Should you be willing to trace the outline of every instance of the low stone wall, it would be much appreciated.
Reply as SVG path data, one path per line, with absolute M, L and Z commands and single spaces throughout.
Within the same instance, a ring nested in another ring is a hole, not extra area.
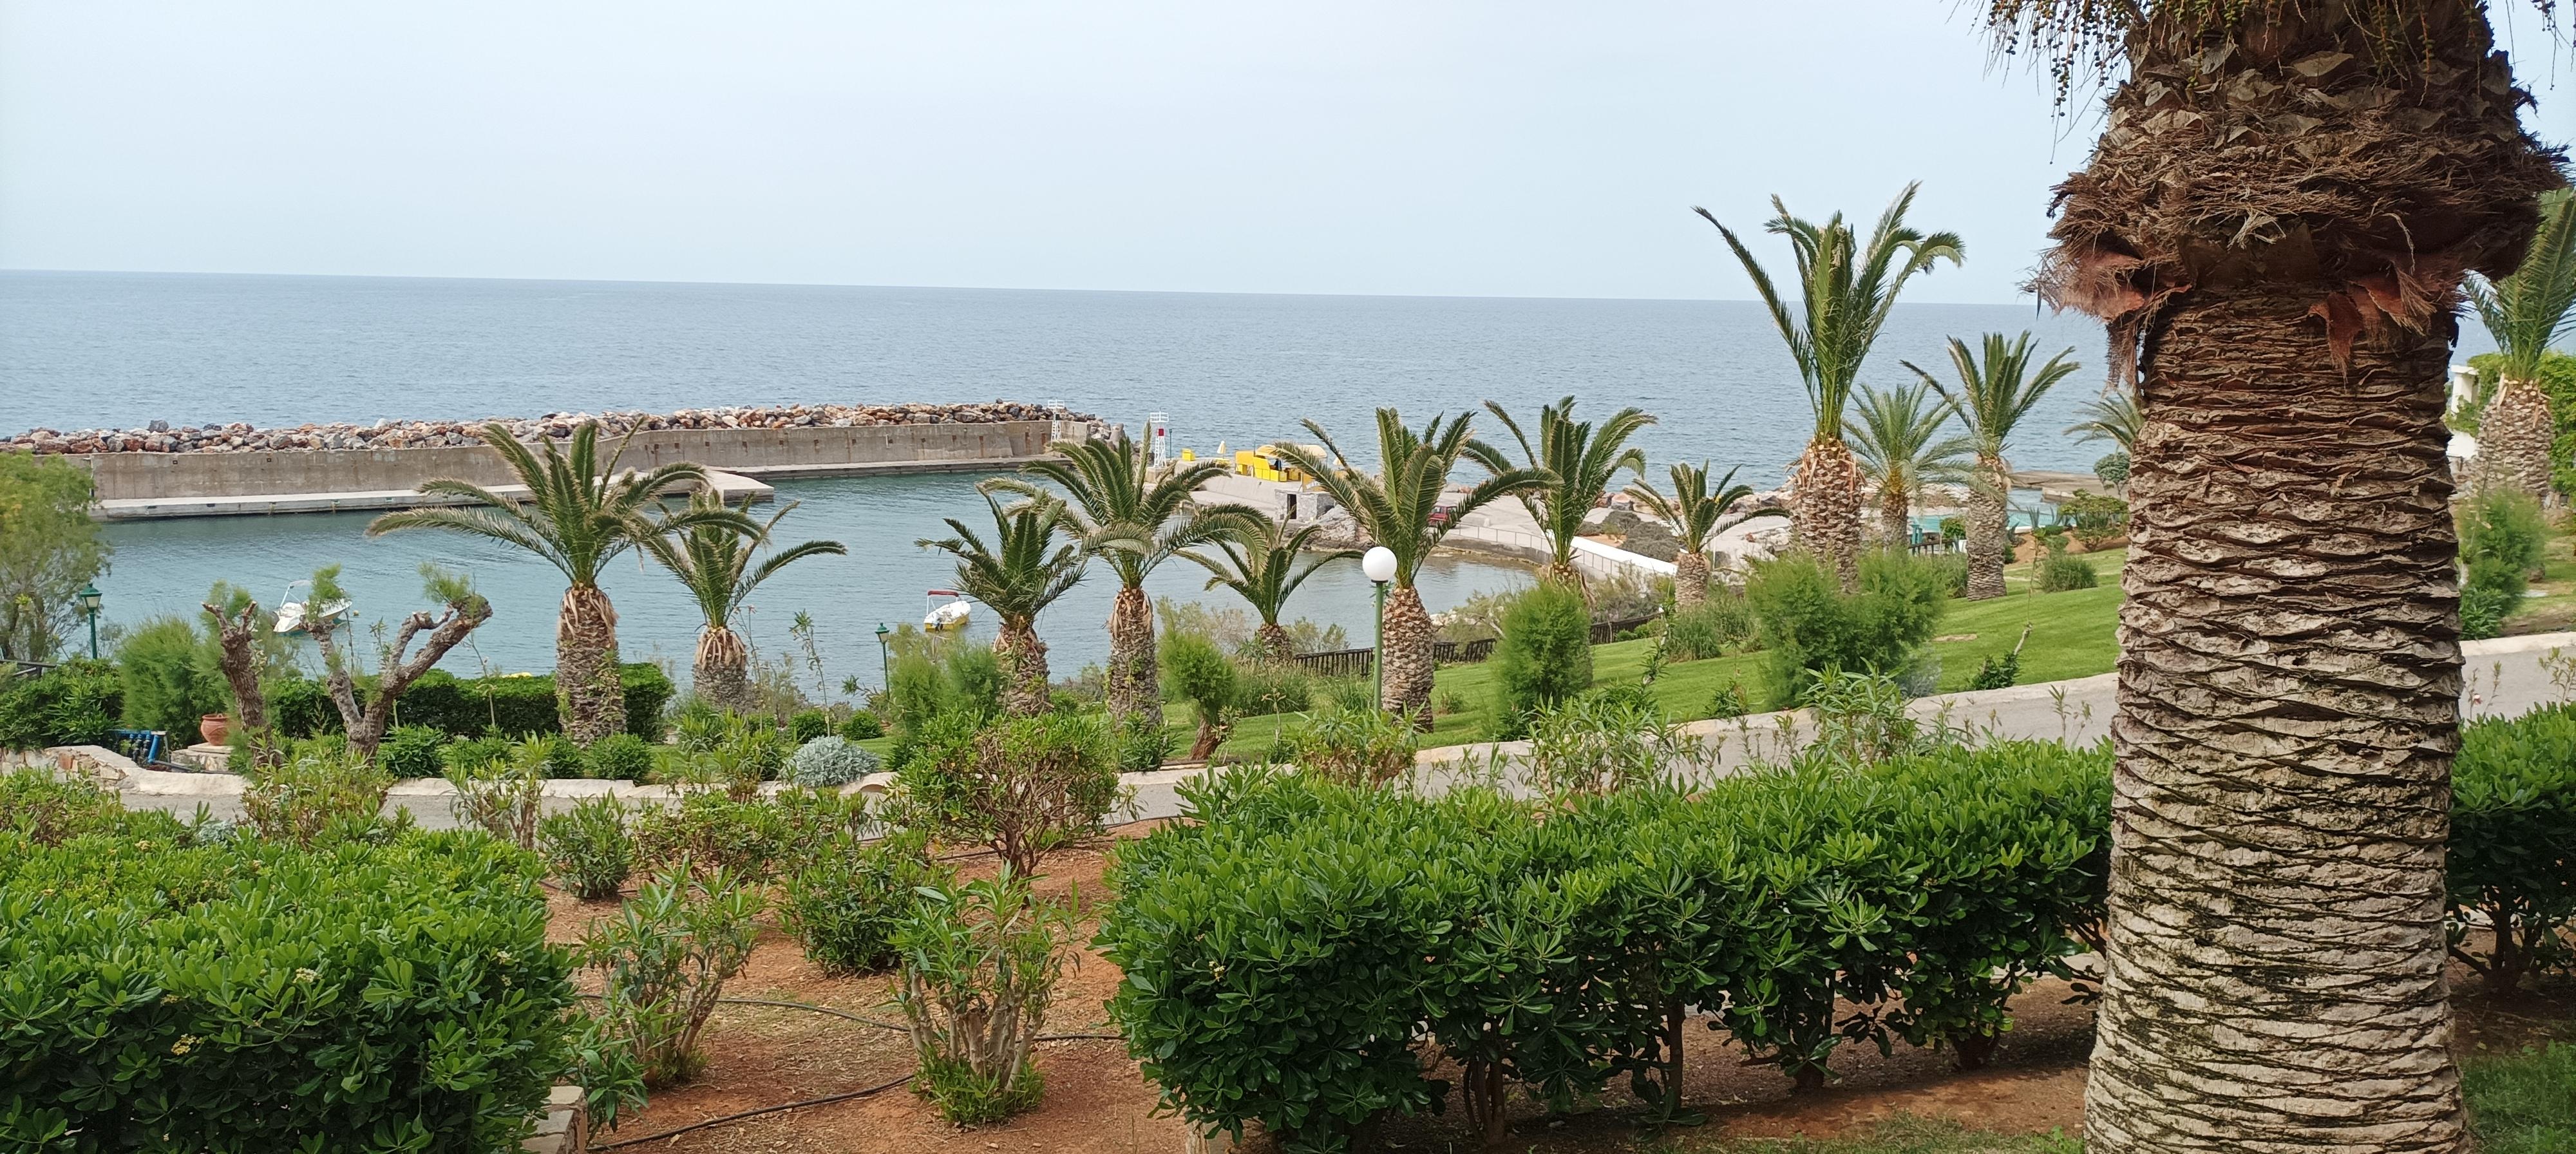
M 1052 439 L 1086 437 L 1089 422 L 1019 421 L 969 424 L 926 424 L 770 429 L 671 429 L 640 432 L 627 445 L 620 467 L 645 469 L 683 461 L 749 476 L 822 476 L 901 471 L 906 464 L 933 468 L 963 462 L 1023 460 L 1043 455 Z M 91 468 L 100 501 L 155 500 L 409 490 L 433 478 L 452 477 L 487 486 L 514 480 L 500 454 L 480 445 L 398 449 L 327 449 L 210 453 L 121 452 L 67 456 Z

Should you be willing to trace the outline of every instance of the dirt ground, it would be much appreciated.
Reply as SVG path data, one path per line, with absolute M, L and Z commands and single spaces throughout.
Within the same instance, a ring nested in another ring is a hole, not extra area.
M 883 1085 L 904 1076 L 913 1065 L 907 1038 L 897 1032 L 797 1009 L 730 1005 L 720 1008 L 706 1034 L 707 1069 L 695 1082 L 656 1093 L 647 1109 L 592 1144 L 674 1154 L 928 1154 L 1033 1151 L 1098 1154 L 1184 1150 L 1187 1135 L 1177 1119 L 1155 1116 L 1156 1093 L 1116 1040 L 1067 1040 L 1040 1044 L 1045 1096 L 1039 1108 L 1001 1123 L 968 1129 L 950 1125 L 905 1087 L 638 1143 L 681 1126 L 746 1110 Z M 1899 1114 L 1955 1120 L 1972 1128 L 2008 1134 L 2081 1128 L 2084 1060 L 2091 1043 L 2092 1015 L 2061 982 L 2037 984 L 2014 1003 L 2015 1024 L 1986 1070 L 1961 1074 L 1949 1055 L 1900 1046 L 1888 1057 L 1867 1046 L 1845 1047 L 1833 1059 L 1837 1080 L 1822 1092 L 1792 1098 L 1789 1082 L 1770 1067 L 1752 1067 L 1717 1033 L 1693 1028 L 1685 1102 L 1706 1118 L 1702 1126 L 1651 1133 L 1637 1126 L 1637 1105 L 1622 1087 L 1585 1109 L 1551 1119 L 1530 1101 L 1517 1106 L 1511 1150 L 1556 1154 L 1685 1148 L 1724 1138 L 1859 1134 Z M 772 929 L 726 996 L 808 1002 L 892 1023 L 887 977 L 830 978 L 806 961 L 793 941 Z M 2502 1004 L 2475 994 L 2475 979 L 2461 973 L 2462 1053 L 2507 1052 L 2545 1037 L 2576 1037 L 2576 989 Z M 1084 951 L 1046 1025 L 1049 1034 L 1107 1033 L 1103 1004 L 1120 978 L 1114 966 Z M 1078 849 L 1050 857 L 1040 892 L 1082 900 L 1086 935 L 1094 926 L 1086 908 L 1105 897 L 1099 852 Z M 1477 1148 L 1455 1115 L 1392 1121 L 1382 1135 L 1388 1150 L 1443 1151 Z M 583 903 L 556 896 L 554 936 L 573 941 L 587 921 L 615 910 L 615 902 Z

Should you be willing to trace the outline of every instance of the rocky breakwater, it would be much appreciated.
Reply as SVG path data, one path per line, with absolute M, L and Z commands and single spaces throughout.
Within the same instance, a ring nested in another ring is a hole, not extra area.
M 41 428 L 0 440 L 0 451 L 31 450 L 39 454 L 192 453 L 423 448 L 480 444 L 478 432 L 496 421 L 520 440 L 567 438 L 583 424 L 596 422 L 608 436 L 664 430 L 766 429 L 1098 420 L 1094 415 L 1052 406 L 997 400 L 991 403 L 868 405 L 833 404 L 685 409 L 669 414 L 634 412 L 558 413 L 532 418 L 489 418 L 473 421 L 380 421 L 370 426 L 340 423 L 261 428 L 242 422 L 175 427 L 162 420 L 134 429 L 59 431 Z

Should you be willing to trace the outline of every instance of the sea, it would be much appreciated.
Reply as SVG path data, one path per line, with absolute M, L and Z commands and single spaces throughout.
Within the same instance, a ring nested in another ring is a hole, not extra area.
M 1475 412 L 1481 433 L 1503 437 L 1484 401 L 1528 420 L 1541 404 L 1572 395 L 1586 417 L 1634 405 L 1658 418 L 1637 440 L 1653 464 L 1707 460 L 1760 487 L 1779 483 L 1811 431 L 1808 403 L 1782 343 L 1759 304 L 1723 301 L 1270 295 L 775 285 L 0 271 L 0 432 L 239 421 L 270 425 L 813 402 L 1054 401 L 1138 428 L 1161 412 L 1175 444 L 1207 453 L 1280 439 L 1311 440 L 1307 420 L 1365 458 L 1376 408 L 1393 407 L 1415 426 L 1435 415 Z M 366 538 L 367 515 L 308 514 L 120 523 L 106 529 L 116 551 L 101 588 L 110 633 L 159 615 L 192 612 L 214 581 L 233 582 L 271 605 L 318 566 L 340 565 L 362 621 L 395 621 L 419 607 L 423 561 L 467 571 L 497 613 L 446 665 L 462 674 L 547 670 L 561 577 L 541 560 L 494 545 L 428 533 Z M 746 631 L 765 659 L 791 661 L 811 684 L 878 683 L 878 625 L 918 622 L 954 569 L 917 540 L 950 535 L 945 518 L 984 519 L 971 475 L 924 476 L 782 483 L 781 540 L 838 539 L 850 554 L 791 565 L 754 594 Z M 1904 360 L 1946 375 L 1948 337 L 2031 330 L 2044 350 L 2071 349 L 2085 367 L 2038 406 L 2011 454 L 2017 467 L 2084 470 L 2106 449 L 2061 435 L 2102 383 L 2101 326 L 2032 305 L 1899 304 L 1861 376 L 1882 388 L 1914 379 Z M 632 554 L 607 577 L 628 659 L 668 659 L 684 676 L 699 620 L 675 581 Z M 1103 660 L 1113 579 L 1097 573 L 1040 618 L 1058 675 Z M 1370 588 L 1353 563 L 1336 563 L 1301 588 L 1290 612 L 1369 642 Z M 1456 556 L 1434 562 L 1420 584 L 1433 611 L 1531 579 L 1522 567 Z M 1155 597 L 1232 604 L 1185 560 L 1164 565 L 1148 583 Z M 811 622 L 810 644 L 790 629 L 800 614 Z

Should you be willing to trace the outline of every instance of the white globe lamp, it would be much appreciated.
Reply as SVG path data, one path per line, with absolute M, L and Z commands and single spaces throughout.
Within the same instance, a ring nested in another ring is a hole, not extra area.
M 1364 575 L 1374 584 L 1376 611 L 1376 639 L 1371 661 L 1377 700 L 1383 708 L 1384 608 L 1388 584 L 1396 576 L 1398 559 L 1391 549 L 1379 544 L 1367 550 L 1361 560 Z

